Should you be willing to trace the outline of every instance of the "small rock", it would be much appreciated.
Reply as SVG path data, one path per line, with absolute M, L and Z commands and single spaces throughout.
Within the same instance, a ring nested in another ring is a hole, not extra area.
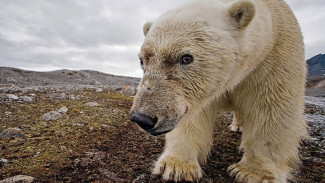
M 95 102 L 89 102 L 83 105 L 86 106 L 97 107 L 101 106 L 99 103 Z
M 97 83 L 93 80 L 91 80 L 89 84 L 91 85 L 95 85 Z
M 53 97 L 57 99 L 62 99 L 66 98 L 67 95 L 64 93 L 59 93 L 61 94 L 55 93 Z
M 61 113 L 62 114 L 67 113 L 68 112 L 68 108 L 64 106 L 65 107 L 61 107 L 57 112 Z
M 105 177 L 107 177 L 109 182 L 111 181 L 116 182 L 127 182 L 127 181 L 119 177 L 114 173 L 109 171 L 110 170 L 103 169 L 99 169 L 100 174 Z
M 62 116 L 59 112 L 55 111 L 51 111 L 47 113 L 42 116 L 41 118 L 46 121 L 55 120 L 57 120 L 61 118 Z
M 9 161 L 6 159 L 2 158 L 1 157 L 0 162 L 4 163 L 8 163 Z
M 76 100 L 78 98 L 76 96 L 72 95 L 71 95 L 68 97 L 72 100 Z
M 32 100 L 32 98 L 27 96 L 21 96 L 20 98 L 25 102 L 31 102 Z
M 23 131 L 21 129 L 17 128 L 9 128 L 0 133 L 0 137 L 3 138 L 13 137 L 14 136 L 19 137 L 23 137 L 24 135 Z
M 65 98 L 66 96 L 66 94 L 64 93 L 62 93 L 58 96 L 61 98 Z
M 126 85 L 126 86 L 123 87 L 120 93 L 123 95 L 125 95 L 134 96 L 136 93 L 136 88 L 131 86 Z
M 34 182 L 35 178 L 30 176 L 24 175 L 18 175 L 8 178 L 5 179 L 0 181 L 0 183 L 30 183 Z
M 0 161 L 0 169 L 2 167 L 7 163 L 8 163 L 10 162 L 6 159 L 1 158 Z
M 109 131 L 113 130 L 117 130 L 116 129 L 114 126 L 102 124 L 103 125 L 101 125 L 103 129 L 105 129 Z
M 146 175 L 145 174 L 141 174 L 141 175 L 137 177 L 137 178 L 132 181 L 132 183 L 137 183 L 144 182 L 146 177 Z
M 7 115 L 7 116 L 12 114 L 12 112 L 8 111 L 7 112 L 6 110 L 5 115 Z
M 33 93 L 32 93 L 30 94 L 29 95 L 29 96 L 34 97 L 35 97 L 37 96 Z
M 95 85 L 102 85 L 102 83 L 98 81 L 95 81 Z
M 96 92 L 103 92 L 103 89 L 99 88 L 98 89 L 97 87 Z
M 8 99 L 17 100 L 20 98 L 16 95 L 12 94 L 8 94 L 6 95 Z
M 85 124 L 77 123 L 73 123 L 74 126 L 83 127 L 84 125 Z

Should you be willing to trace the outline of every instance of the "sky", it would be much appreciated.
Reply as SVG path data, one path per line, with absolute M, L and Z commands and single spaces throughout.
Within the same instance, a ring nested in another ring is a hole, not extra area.
M 94 70 L 117 75 L 142 77 L 142 71 L 139 65 L 138 55 L 144 36 L 142 30 L 144 23 L 148 21 L 153 21 L 166 11 L 182 4 L 188 0 L 70 0 L 0 0 L 0 66 L 13 67 L 29 70 L 40 71 L 49 71 L 61 69 L 82 70 Z M 293 10 L 301 26 L 304 37 L 306 52 L 306 60 L 325 51 L 325 38 L 324 34 L 325 26 L 325 0 L 286 0 Z

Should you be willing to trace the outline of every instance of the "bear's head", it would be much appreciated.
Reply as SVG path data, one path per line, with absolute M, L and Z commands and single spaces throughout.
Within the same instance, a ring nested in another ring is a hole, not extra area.
M 158 20 L 153 23 L 146 23 L 143 28 L 145 39 L 139 54 L 140 63 L 144 73 L 138 88 L 131 111 L 131 121 L 137 122 L 140 127 L 153 135 L 158 135 L 166 133 L 172 130 L 176 125 L 197 112 L 202 106 L 224 93 L 229 89 L 229 82 L 230 78 L 234 78 L 237 70 L 241 67 L 240 63 L 236 62 L 239 49 L 239 37 L 245 34 L 245 30 L 255 15 L 255 6 L 253 2 L 245 0 L 241 0 L 231 4 L 225 4 L 215 1 L 199 1 L 186 4 L 176 9 L 171 10 L 162 15 Z

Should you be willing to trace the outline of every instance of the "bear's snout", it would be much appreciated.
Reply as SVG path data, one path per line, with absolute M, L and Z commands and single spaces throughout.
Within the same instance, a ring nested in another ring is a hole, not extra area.
M 146 115 L 145 114 L 132 112 L 131 115 L 131 120 L 132 122 L 136 122 L 140 127 L 146 131 L 150 131 L 148 130 L 153 129 L 158 120 L 157 117 L 153 118 L 150 117 Z

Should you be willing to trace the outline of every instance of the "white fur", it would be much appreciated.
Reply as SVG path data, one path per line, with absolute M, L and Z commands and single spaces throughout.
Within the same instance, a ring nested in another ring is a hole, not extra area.
M 166 145 L 163 153 L 156 163 L 153 173 L 161 175 L 164 179 L 178 181 L 184 180 L 191 181 L 197 181 L 202 177 L 203 173 L 200 165 L 205 164 L 213 142 L 212 134 L 218 111 L 229 110 L 234 111 L 234 121 L 230 128 L 235 131 L 240 130 L 242 134 L 241 148 L 244 152 L 242 160 L 229 168 L 231 175 L 236 176 L 236 181 L 254 183 L 265 182 L 284 183 L 289 179 L 291 170 L 299 163 L 298 150 L 301 137 L 306 135 L 306 125 L 303 113 L 304 99 L 303 101 L 306 70 L 303 43 L 300 29 L 294 16 L 289 8 L 282 0 L 237 0 L 204 0 L 200 1 L 192 1 L 180 7 L 167 12 L 151 25 L 144 28 L 146 37 L 140 56 L 146 55 L 150 51 L 154 53 L 146 60 L 144 69 L 145 75 L 140 85 L 157 86 L 156 95 L 142 89 L 137 95 L 132 110 L 144 112 L 161 117 L 164 109 L 158 106 L 168 103 L 175 108 L 174 115 L 183 115 L 185 107 L 189 107 L 188 113 L 184 115 L 173 130 L 166 135 Z M 165 68 L 163 57 L 167 54 L 174 54 L 179 52 L 190 52 L 196 60 L 187 66 Z M 177 82 L 165 81 L 167 71 L 173 72 Z M 150 104 L 144 107 L 143 96 L 156 103 L 154 107 Z M 164 93 L 164 97 L 159 93 L 161 89 Z M 200 23 L 200 27 L 194 23 Z

